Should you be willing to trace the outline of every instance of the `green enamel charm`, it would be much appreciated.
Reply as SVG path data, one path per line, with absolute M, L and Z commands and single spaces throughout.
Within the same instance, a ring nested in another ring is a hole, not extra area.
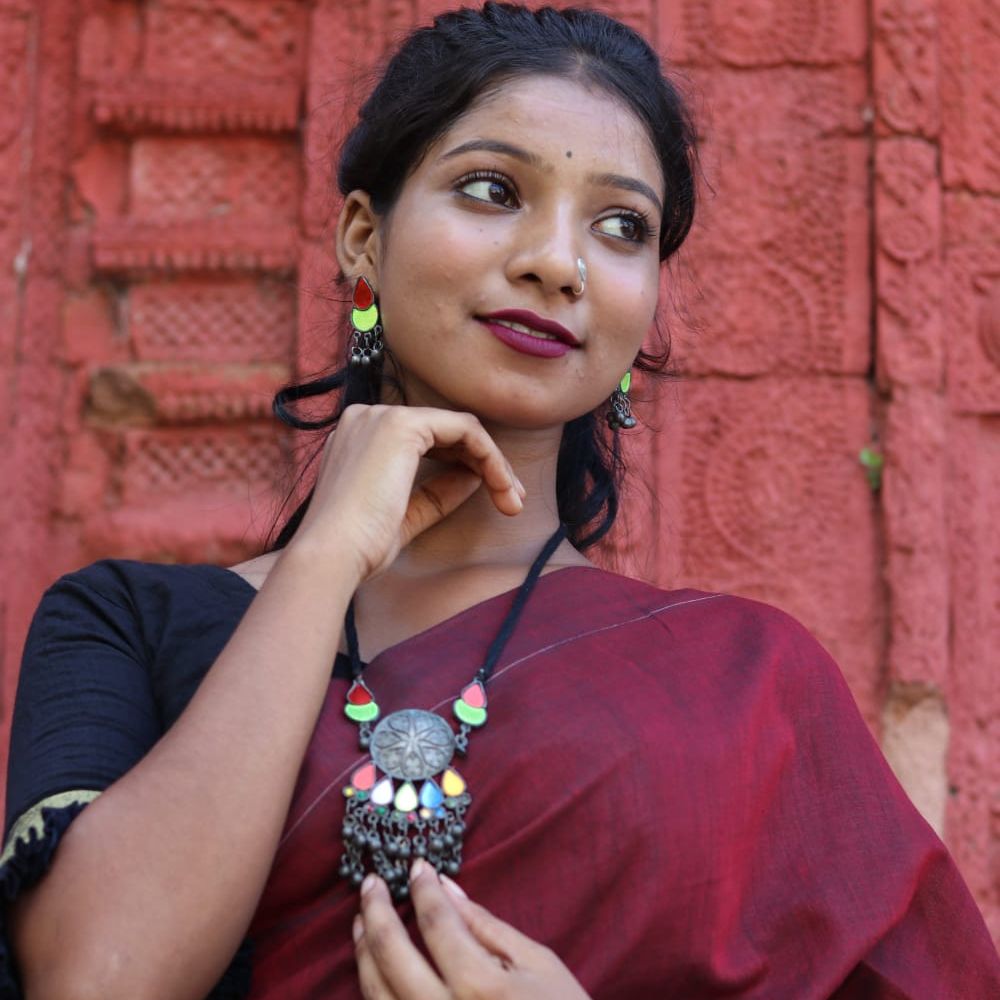
M 620 382 L 620 390 L 624 393 L 628 394 L 631 384 L 631 371 L 627 371 L 623 376 Z
M 469 704 L 460 698 L 453 703 L 453 710 L 456 717 L 462 722 L 474 727 L 482 726 L 486 722 L 487 716 L 487 709 L 474 707 Z
M 379 707 L 374 701 L 364 704 L 359 705 L 347 703 L 344 707 L 344 712 L 347 717 L 353 721 L 359 723 L 374 721 L 379 716 Z

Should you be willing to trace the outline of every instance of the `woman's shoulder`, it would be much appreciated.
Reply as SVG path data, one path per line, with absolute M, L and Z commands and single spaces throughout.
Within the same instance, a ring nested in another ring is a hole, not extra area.
M 757 599 L 726 592 L 689 587 L 664 587 L 641 578 L 625 575 L 601 568 L 600 573 L 606 587 L 646 617 L 684 621 L 697 630 L 710 623 L 715 630 L 738 632 L 743 637 L 759 634 L 797 640 L 810 635 L 805 626 L 789 613 L 776 606 Z
M 604 588 L 621 602 L 623 623 L 629 625 L 633 637 L 647 636 L 650 644 L 673 658 L 680 654 L 696 656 L 705 670 L 716 668 L 724 672 L 740 669 L 783 674 L 833 672 L 839 677 L 840 671 L 825 648 L 808 627 L 787 611 L 761 600 L 722 591 L 712 591 L 689 587 L 667 588 L 633 577 L 602 571 Z
M 205 590 L 227 598 L 237 596 L 244 597 L 255 588 L 242 571 L 241 566 L 252 566 L 254 561 L 232 568 L 206 563 L 185 564 L 179 563 L 163 563 L 106 557 L 60 576 L 46 591 L 46 595 L 74 592 L 85 592 L 108 602 L 128 607 L 174 594 L 189 595 Z
M 100 634 L 127 637 L 136 644 L 149 648 L 157 645 L 163 635 L 180 624 L 189 634 L 196 634 L 203 625 L 216 621 L 224 623 L 239 619 L 256 591 L 247 579 L 230 569 L 212 564 L 173 564 L 109 558 L 97 561 L 59 577 L 43 594 L 33 620 L 29 640 L 43 638 L 49 635 Z

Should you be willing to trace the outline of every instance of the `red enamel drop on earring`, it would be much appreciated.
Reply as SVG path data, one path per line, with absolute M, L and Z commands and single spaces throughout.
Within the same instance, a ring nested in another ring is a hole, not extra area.
M 374 298 L 374 293 L 370 285 L 364 277 L 360 277 L 356 283 L 353 295 L 353 307 L 362 311 L 366 310 L 373 304 Z

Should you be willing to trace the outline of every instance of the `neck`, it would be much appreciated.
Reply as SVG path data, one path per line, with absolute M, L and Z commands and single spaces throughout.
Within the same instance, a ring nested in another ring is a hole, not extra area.
M 530 564 L 559 524 L 556 496 L 556 466 L 562 426 L 538 430 L 523 430 L 486 426 L 527 490 L 522 511 L 513 518 L 500 513 L 493 504 L 488 492 L 481 487 L 471 498 L 449 516 L 417 537 L 398 557 L 395 569 L 408 576 L 487 563 Z M 426 479 L 442 468 L 440 463 L 424 458 L 416 480 Z M 567 542 L 562 549 L 553 558 L 554 563 L 573 552 Z

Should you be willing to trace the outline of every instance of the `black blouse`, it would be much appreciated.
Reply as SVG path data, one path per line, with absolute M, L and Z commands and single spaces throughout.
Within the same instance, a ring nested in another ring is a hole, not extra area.
M 3 853 L 0 857 L 0 898 L 8 904 L 46 872 L 60 839 L 71 822 L 97 795 L 136 764 L 180 715 L 257 593 L 245 579 L 228 569 L 210 565 L 163 565 L 108 559 L 61 578 L 45 594 L 35 614 L 25 646 L 13 715 L 8 771 Z M 215 1000 L 244 997 L 249 992 L 251 943 L 246 940 L 209 998 Z M 0 1000 L 22 997 L 6 931 L 5 913 L 0 909 Z M 350 676 L 350 660 L 338 653 L 333 676 Z

